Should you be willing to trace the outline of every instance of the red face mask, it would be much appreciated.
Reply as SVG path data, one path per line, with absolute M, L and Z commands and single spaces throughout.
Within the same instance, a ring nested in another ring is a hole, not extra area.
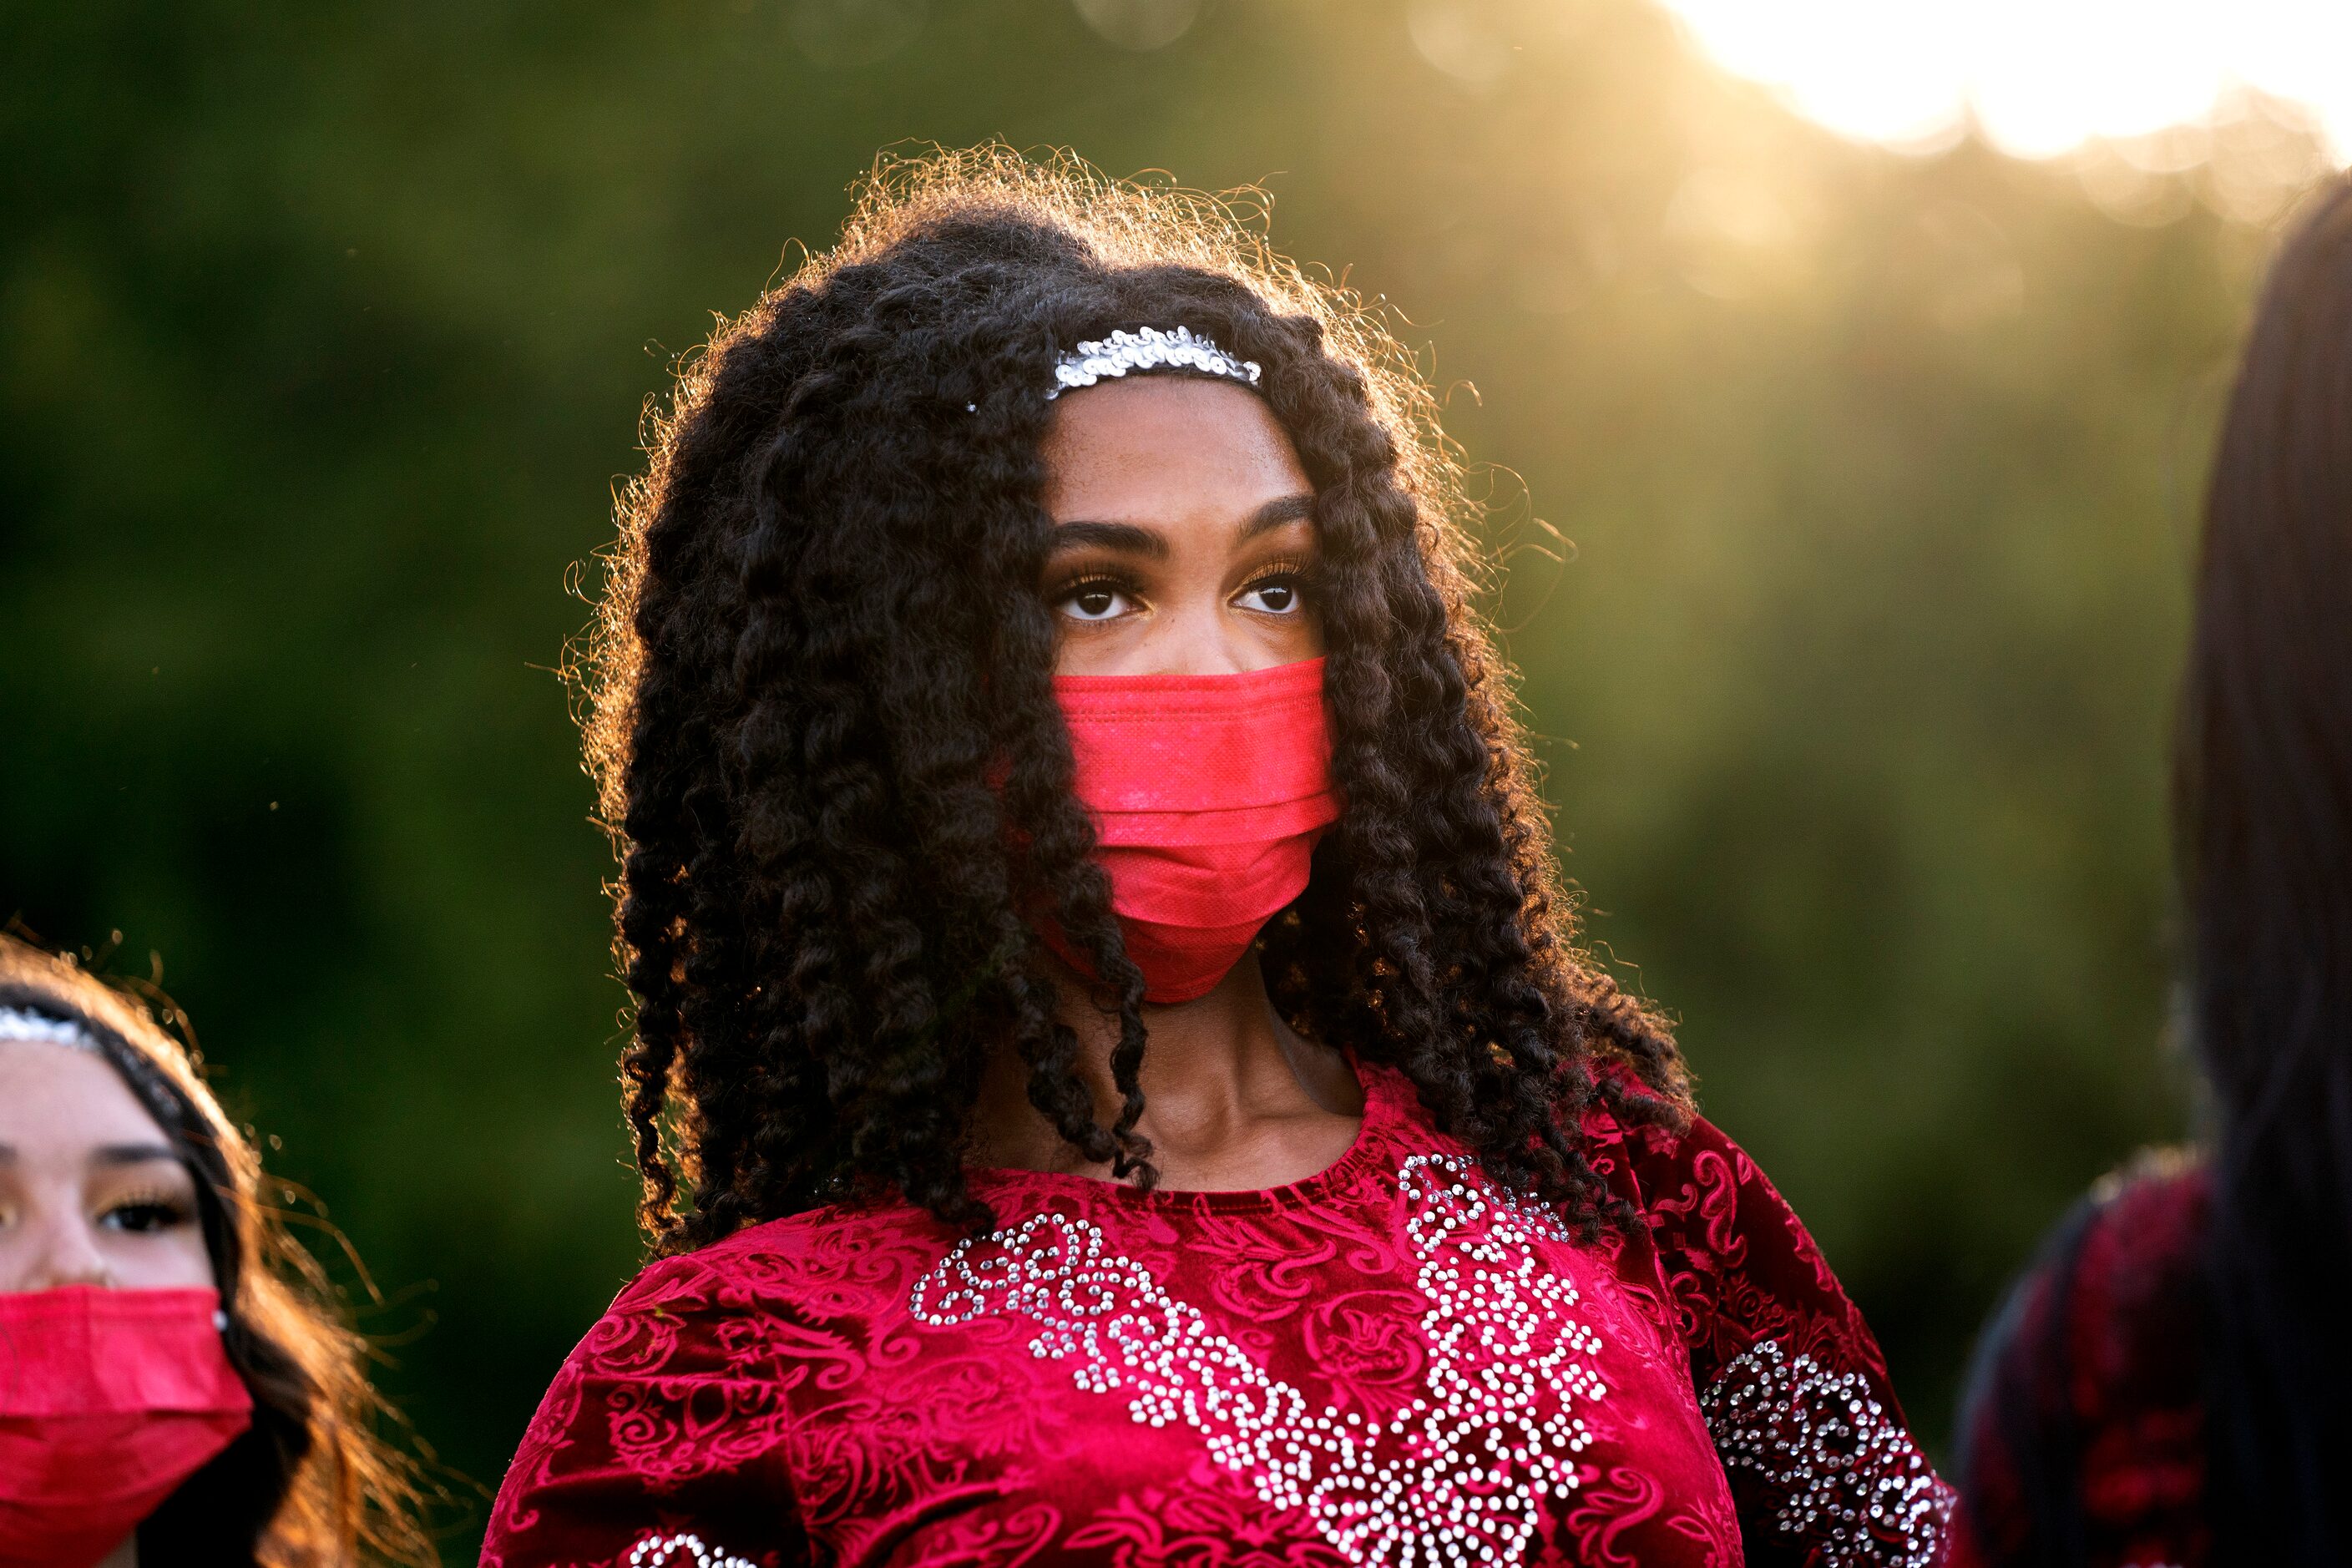
M 0 1564 L 9 1568 L 87 1568 L 117 1546 L 181 1484 L 226 1447 L 250 1425 L 251 1395 L 227 1358 L 216 1323 L 219 1300 L 212 1289 L 108 1289 L 79 1286 L 0 1296 Z
M 1306 889 L 1315 844 L 1341 809 L 1329 778 L 1330 746 L 1323 697 L 1323 659 L 1240 674 L 1211 676 L 1059 677 L 1054 685 L 1071 735 L 1076 766 L 1076 795 L 1096 822 L 1098 862 L 1108 871 L 1126 951 L 1145 976 L 1147 1002 L 1163 1005 L 1191 1001 L 1213 989 L 1247 950 L 1265 922 Z M 1040 931 L 1058 953 L 1081 971 L 1092 971 L 1050 921 Z

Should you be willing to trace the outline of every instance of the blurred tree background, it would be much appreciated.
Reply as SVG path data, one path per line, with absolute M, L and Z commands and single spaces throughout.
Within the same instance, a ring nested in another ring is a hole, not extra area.
M 1116 174 L 1159 168 L 1196 187 L 1262 186 L 1276 242 L 1401 310 L 1496 502 L 1497 593 L 1594 942 L 1680 1020 L 1707 1107 L 1782 1184 L 1880 1331 L 1914 1415 L 1939 1435 L 1973 1328 L 2040 1228 L 2095 1174 L 2189 1126 L 2187 1076 L 2166 1044 L 2168 923 L 2163 760 L 2201 473 L 2237 335 L 2279 218 L 2321 163 L 2317 142 L 2282 107 L 2251 100 L 2158 150 L 2095 148 L 2061 163 L 2020 163 L 1968 137 L 1910 154 L 1842 142 L 1710 67 L 1645 0 L 811 0 L 332 7 L 183 2 L 13 7 L 0 16 L 0 607 L 15 669 L 0 693 L 0 916 L 168 986 L 193 1015 L 231 1108 L 272 1135 L 275 1168 L 317 1192 L 396 1302 L 366 1321 L 399 1339 L 382 1382 L 451 1465 L 491 1488 L 548 1375 L 638 1260 L 612 1068 L 619 1024 L 600 882 L 609 872 L 557 676 L 648 397 L 673 360 L 834 229 L 877 149 L 910 141 L 1070 146 Z

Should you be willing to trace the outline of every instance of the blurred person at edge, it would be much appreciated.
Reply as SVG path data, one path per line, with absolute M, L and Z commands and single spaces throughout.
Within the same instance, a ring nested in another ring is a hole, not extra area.
M 227 1121 L 188 1056 L 139 1003 L 63 961 L 0 936 L 0 1564 L 7 1568 L 335 1568 L 369 1560 L 433 1561 L 409 1507 L 415 1494 L 408 1467 L 375 1440 L 360 1338 L 321 1306 L 321 1282 L 257 1194 L 262 1175 L 254 1150 Z
M 1926 1566 L 1937 1554 L 1949 1498 L 1906 1432 L 1872 1336 L 1789 1207 L 1738 1147 L 1693 1111 L 1675 1041 L 1573 947 L 1500 661 L 1467 605 L 1464 498 L 1411 358 L 1358 302 L 1282 261 L 1214 202 L 989 149 L 883 166 L 841 240 L 692 357 L 614 558 L 590 743 L 626 855 L 617 911 L 638 1012 L 624 1065 L 651 1231 L 661 1251 L 561 1369 L 504 1479 L 484 1562 L 709 1568 L 805 1563 L 1643 1563 Z
M 2260 301 L 2227 413 L 2211 477 L 2175 750 L 2176 827 L 2185 936 L 2184 1026 L 2209 1090 L 2210 1133 L 2196 1155 L 2151 1158 L 2102 1184 L 2054 1232 L 1990 1329 L 1977 1356 L 1960 1426 L 1965 1525 L 1957 1531 L 1961 1563 L 2129 1565 L 2341 1565 L 2352 1557 L 2352 182 L 2326 188 L 2279 252 Z

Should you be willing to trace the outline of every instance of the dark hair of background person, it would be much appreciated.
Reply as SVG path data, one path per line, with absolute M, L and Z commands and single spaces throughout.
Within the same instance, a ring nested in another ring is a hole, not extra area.
M 365 1342 L 330 1305 L 331 1291 L 318 1266 L 260 1195 L 263 1173 L 253 1145 L 227 1122 L 188 1052 L 163 1029 L 143 1003 L 61 959 L 0 934 L 0 1007 L 31 1011 L 79 1026 L 158 1126 L 194 1178 L 201 1228 L 228 1323 L 222 1336 L 228 1358 L 255 1400 L 252 1426 L 172 1494 L 139 1528 L 141 1563 L 184 1568 L 328 1568 L 366 1560 L 429 1564 L 438 1558 L 417 1521 L 421 1489 L 415 1466 L 374 1435 L 382 1410 L 364 1373 Z
M 836 249 L 811 261 L 684 363 L 672 405 L 649 416 L 650 470 L 625 498 L 598 628 L 585 655 L 587 751 L 624 865 L 616 893 L 617 945 L 637 1009 L 622 1065 L 649 1235 L 672 1250 L 827 1202 L 897 1193 L 961 1226 L 993 1223 L 962 1178 L 966 1127 L 992 1051 L 1018 1050 L 1033 1103 L 1085 1157 L 1147 1185 L 1155 1179 L 1139 1121 L 1142 977 L 1124 954 L 1052 687 L 1056 623 L 1038 587 L 1051 531 L 1041 449 L 1055 354 L 1116 329 L 1189 327 L 1264 369 L 1260 388 L 1314 481 L 1336 776 L 1348 810 L 1318 848 L 1309 889 L 1267 928 L 1263 959 L 1276 1004 L 1301 1031 L 1407 1074 L 1438 1124 L 1475 1148 L 1502 1179 L 1558 1203 L 1588 1227 L 1619 1218 L 1581 1151 L 1577 1112 L 1600 1099 L 1631 1120 L 1677 1120 L 1689 1104 L 1679 1055 L 1663 1026 L 1571 951 L 1570 921 L 1501 667 L 1473 612 L 1460 476 L 1410 357 L 1355 299 L 1281 260 L 1221 202 L 988 148 L 877 164 Z M 1099 1123 L 1028 916 L 1049 910 L 1093 963 L 1121 1032 L 1109 1061 L 1124 1106 L 1111 1127 Z
M 2176 757 L 2177 822 L 2186 912 L 2189 1026 L 2216 1102 L 2210 1238 L 2211 1514 L 2228 1561 L 2311 1564 L 2352 1562 L 2351 1335 L 2341 1282 L 2352 1247 L 2352 181 L 2325 192 L 2282 249 L 2264 290 L 2223 428 L 2211 483 Z

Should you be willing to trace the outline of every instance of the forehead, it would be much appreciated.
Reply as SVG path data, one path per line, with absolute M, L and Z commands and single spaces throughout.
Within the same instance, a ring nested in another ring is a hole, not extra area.
M 1289 437 L 1259 395 L 1226 382 L 1175 376 L 1134 376 L 1066 393 L 1055 402 L 1055 414 L 1042 449 L 1048 469 L 1048 505 L 1056 514 L 1114 517 L 1155 510 L 1178 499 L 1251 508 L 1310 488 Z
M 0 1039 L 0 1141 L 23 1152 L 75 1150 L 99 1144 L 163 1142 L 164 1133 L 110 1066 L 94 1052 L 47 1042 Z

